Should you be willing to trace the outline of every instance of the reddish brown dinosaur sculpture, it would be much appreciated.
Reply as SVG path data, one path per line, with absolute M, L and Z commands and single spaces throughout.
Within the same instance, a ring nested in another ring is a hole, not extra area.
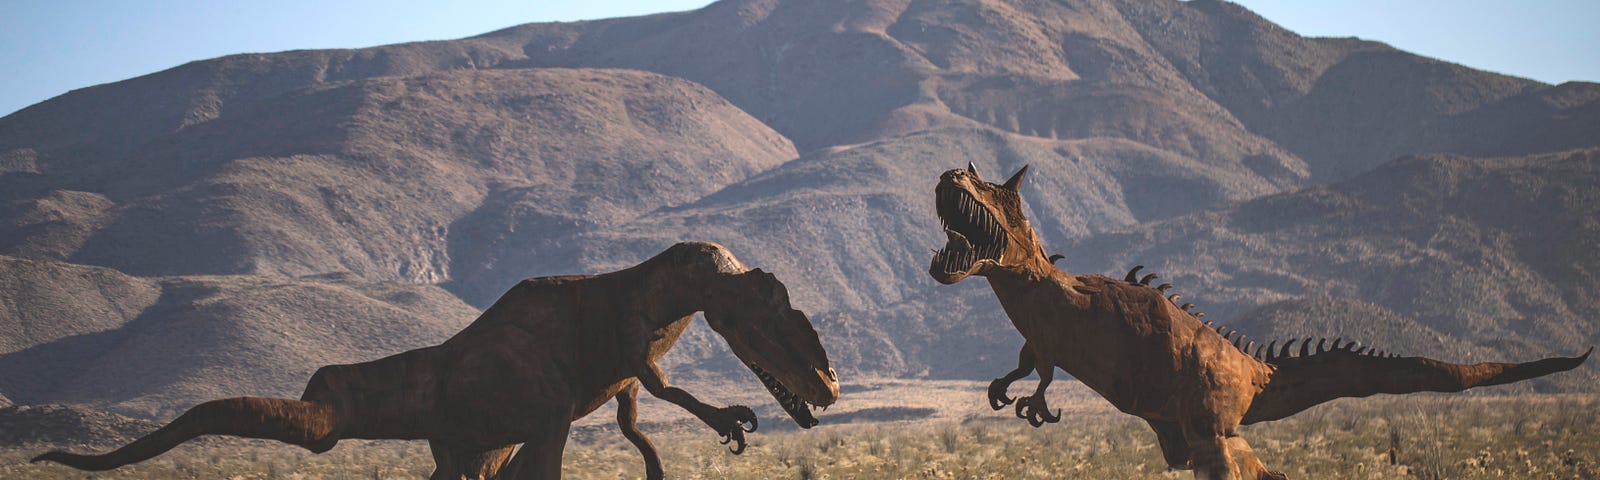
M 636 395 L 640 384 L 654 396 L 681 406 L 716 431 L 735 454 L 746 448 L 744 434 L 757 428 L 756 416 L 747 406 L 714 407 L 671 385 L 656 361 L 670 349 L 698 311 L 802 428 L 818 424 L 807 407 L 832 405 L 839 395 L 837 377 L 806 314 L 791 307 L 785 286 L 769 273 L 748 269 L 726 249 L 713 243 L 680 243 L 635 267 L 603 275 L 532 278 L 517 284 L 465 329 L 443 343 L 360 364 L 326 366 L 315 372 L 300 400 L 243 397 L 201 403 L 162 428 L 119 449 L 103 455 L 81 455 L 55 451 L 35 457 L 87 470 L 105 470 L 154 457 L 196 436 L 211 434 L 280 440 L 321 454 L 341 439 L 428 439 L 437 465 L 432 478 L 558 478 L 569 425 L 616 397 L 620 430 L 644 455 L 648 478 L 662 478 L 663 471 L 653 446 L 636 425 Z
M 1238 425 L 1283 418 L 1334 398 L 1432 391 L 1454 392 L 1477 386 L 1502 384 L 1573 369 L 1589 356 L 1550 358 L 1527 363 L 1487 363 L 1460 365 L 1419 357 L 1396 357 L 1334 341 L 1330 349 L 1323 340 L 1312 350 L 1307 339 L 1296 356 L 1288 343 L 1274 353 L 1275 343 L 1248 353 L 1254 346 L 1201 322 L 1176 296 L 1162 296 L 1170 285 L 1150 286 L 1155 274 L 1139 278 L 1137 267 L 1121 281 L 1097 275 L 1073 275 L 1054 267 L 1022 211 L 1018 188 L 1028 169 L 1024 167 L 1002 185 L 984 182 L 970 163 L 967 169 L 946 171 L 935 189 L 937 210 L 949 242 L 933 256 L 929 272 L 940 283 L 953 284 L 971 275 L 985 276 L 1010 319 L 1025 340 L 1016 369 L 993 381 L 987 395 L 996 411 L 1013 402 L 1006 394 L 1007 386 L 1034 370 L 1042 379 L 1032 395 L 1015 399 L 1015 413 L 1035 426 L 1060 420 L 1048 410 L 1044 394 L 1056 366 L 1069 373 L 1124 412 L 1145 419 L 1155 432 L 1168 465 L 1177 469 L 1193 469 L 1199 479 L 1269 479 L 1285 477 L 1267 470 L 1235 430 Z

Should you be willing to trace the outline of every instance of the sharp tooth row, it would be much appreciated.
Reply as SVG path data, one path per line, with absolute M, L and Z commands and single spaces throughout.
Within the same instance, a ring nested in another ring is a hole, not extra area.
M 763 369 L 752 364 L 747 364 L 758 376 L 770 392 L 779 399 L 781 405 L 788 411 L 801 411 L 803 406 L 808 405 L 796 395 L 787 390 L 783 385 L 767 372 Z
M 994 240 L 1002 238 L 1002 226 L 969 194 L 954 190 L 948 190 L 941 192 L 945 199 L 944 203 L 948 205 L 953 204 L 954 208 L 967 219 L 970 224 L 976 226 L 986 234 L 988 240 Z M 949 222 L 941 216 L 941 223 L 943 227 L 949 228 Z
M 944 268 L 946 273 L 953 273 L 959 271 L 963 271 L 981 259 L 998 259 L 1001 252 L 1001 247 L 997 245 L 991 245 L 973 250 L 969 250 L 958 252 L 951 252 L 946 249 L 935 250 L 935 261 Z

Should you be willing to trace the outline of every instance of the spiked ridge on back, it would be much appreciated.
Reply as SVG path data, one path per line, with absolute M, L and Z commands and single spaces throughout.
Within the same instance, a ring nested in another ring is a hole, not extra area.
M 1331 347 L 1327 346 L 1325 338 L 1319 339 L 1316 351 L 1310 350 L 1312 338 L 1306 338 L 1302 344 L 1302 348 L 1296 356 L 1290 347 L 1299 339 L 1288 339 L 1280 349 L 1276 347 L 1278 340 L 1273 340 L 1269 343 L 1262 343 L 1258 346 L 1256 341 L 1246 341 L 1247 335 L 1215 322 L 1205 321 L 1204 325 L 1212 328 L 1242 352 L 1258 360 L 1271 364 L 1292 358 L 1303 358 L 1338 352 L 1362 356 L 1385 358 L 1400 358 L 1400 355 L 1391 353 L 1352 341 L 1341 344 L 1343 337 L 1336 338 Z M 1140 277 L 1138 273 L 1146 267 L 1136 264 L 1124 277 L 1125 282 L 1149 287 L 1151 282 L 1160 276 L 1154 272 Z M 1183 297 L 1177 293 L 1165 296 L 1171 303 L 1198 319 L 1204 317 L 1205 313 L 1191 310 L 1197 306 L 1193 303 L 1177 304 Z M 1154 288 L 1163 293 L 1172 287 L 1172 283 L 1163 283 Z

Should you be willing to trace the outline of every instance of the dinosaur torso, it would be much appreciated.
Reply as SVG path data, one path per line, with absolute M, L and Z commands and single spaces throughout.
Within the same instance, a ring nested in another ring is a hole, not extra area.
M 1228 399 L 1243 408 L 1270 378 L 1271 368 L 1243 353 L 1149 287 L 1096 275 L 1076 276 L 1057 270 L 1041 275 L 989 275 L 990 284 L 1012 323 L 1033 348 L 1033 355 L 1042 363 L 1059 367 L 1107 399 L 1120 411 L 1152 419 L 1177 419 L 1183 401 L 1224 385 L 1240 391 L 1242 398 Z M 1199 372 L 1211 372 L 1206 375 L 1187 375 Z

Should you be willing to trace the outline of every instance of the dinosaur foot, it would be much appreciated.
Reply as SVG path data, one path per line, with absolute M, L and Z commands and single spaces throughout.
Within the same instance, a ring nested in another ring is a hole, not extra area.
M 712 427 L 722 438 L 720 443 L 726 445 L 733 442 L 733 446 L 728 447 L 730 452 L 736 455 L 741 454 L 746 447 L 745 433 L 755 431 L 758 427 L 758 421 L 756 416 L 750 408 L 740 405 L 733 405 L 722 408 L 702 419 L 707 425 Z
M 1002 409 L 1006 406 L 1012 404 L 1015 400 L 1007 395 L 1006 391 L 1011 382 L 1005 381 L 1007 379 L 1001 378 L 997 378 L 991 382 L 988 388 L 988 397 L 991 408 L 997 411 Z
M 1060 421 L 1059 409 L 1053 415 L 1050 411 L 1043 395 L 1035 395 L 1016 399 L 1015 413 L 1017 417 L 1026 419 L 1034 427 L 1039 427 L 1047 423 L 1056 423 Z

